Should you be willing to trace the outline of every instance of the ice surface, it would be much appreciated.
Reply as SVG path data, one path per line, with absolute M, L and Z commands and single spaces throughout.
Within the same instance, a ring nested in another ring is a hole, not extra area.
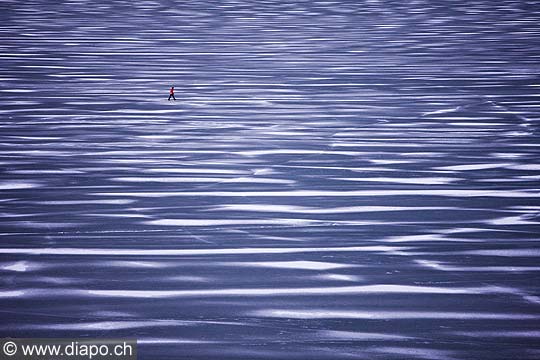
M 0 337 L 138 338 L 140 359 L 238 360 L 243 359 L 385 359 L 499 360 L 540 358 L 539 313 L 539 120 L 540 2 L 529 0 L 470 1 L 308 0 L 64 1 L 31 0 L 22 2 L 3 1 L 0 10 Z M 166 101 L 172 84 L 176 89 L 176 101 Z

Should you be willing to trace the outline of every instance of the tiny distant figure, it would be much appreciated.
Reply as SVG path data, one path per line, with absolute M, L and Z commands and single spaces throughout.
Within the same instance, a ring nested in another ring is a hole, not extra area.
M 175 101 L 176 99 L 174 95 L 174 86 L 172 86 L 170 90 L 170 94 L 168 100 L 169 102 L 171 98 L 172 97 Z

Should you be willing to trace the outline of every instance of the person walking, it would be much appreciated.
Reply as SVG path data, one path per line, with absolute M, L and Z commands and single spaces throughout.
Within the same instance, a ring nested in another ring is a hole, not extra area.
M 170 94 L 168 100 L 169 102 L 171 98 L 172 97 L 176 102 L 176 99 L 174 95 L 174 86 L 172 86 L 170 90 Z

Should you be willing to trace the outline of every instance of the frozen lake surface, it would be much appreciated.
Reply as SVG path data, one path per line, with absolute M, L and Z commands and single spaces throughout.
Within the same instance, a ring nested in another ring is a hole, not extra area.
M 141 359 L 540 359 L 540 141 L 540 4 L 536 1 L 489 0 L 341 1 L 135 1 L 32 1 L 0 3 L 0 299 L 0 337 L 137 337 Z M 169 86 L 176 85 L 177 102 L 167 101 Z

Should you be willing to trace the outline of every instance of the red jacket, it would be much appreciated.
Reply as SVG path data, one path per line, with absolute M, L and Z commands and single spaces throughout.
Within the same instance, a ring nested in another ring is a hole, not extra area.
M 172 88 L 171 87 L 170 92 L 171 95 L 174 94 L 174 88 Z

